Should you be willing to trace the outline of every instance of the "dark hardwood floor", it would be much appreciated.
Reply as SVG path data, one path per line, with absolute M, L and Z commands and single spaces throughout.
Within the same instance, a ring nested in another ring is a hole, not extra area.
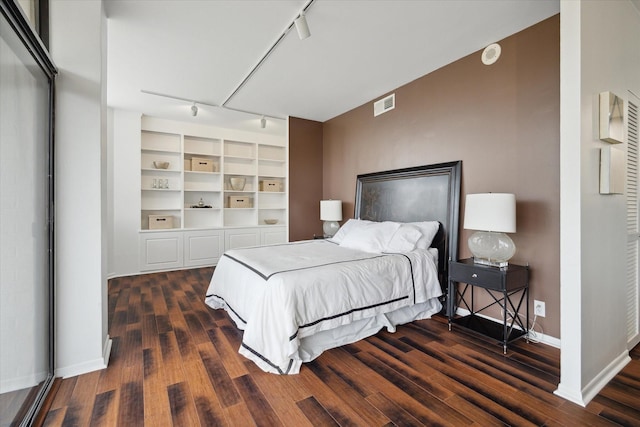
M 516 341 L 504 357 L 501 346 L 457 329 L 449 333 L 445 318 L 439 317 L 402 326 L 393 334 L 384 332 L 363 341 L 326 352 L 313 362 L 304 365 L 298 376 L 279 376 L 265 373 L 237 353 L 242 334 L 223 311 L 210 310 L 202 300 L 212 272 L 212 268 L 205 268 L 114 279 L 109 282 L 110 333 L 113 343 L 109 367 L 104 370 L 62 380 L 44 423 L 48 426 L 223 426 L 308 426 L 467 425 L 606 426 L 615 425 L 640 426 L 640 351 L 637 346 L 632 353 L 633 360 L 585 409 L 553 395 L 559 380 L 559 351 L 548 346 Z

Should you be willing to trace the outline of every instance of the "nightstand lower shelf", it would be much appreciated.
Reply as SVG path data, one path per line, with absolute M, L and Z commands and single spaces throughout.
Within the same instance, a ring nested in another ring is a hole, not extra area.
M 505 340 L 504 333 L 504 325 L 488 319 L 473 314 L 465 316 L 451 319 L 451 324 L 459 325 L 472 332 L 483 335 L 496 340 L 500 343 L 505 345 L 521 337 L 525 336 L 528 332 L 515 328 L 511 329 L 509 336 Z

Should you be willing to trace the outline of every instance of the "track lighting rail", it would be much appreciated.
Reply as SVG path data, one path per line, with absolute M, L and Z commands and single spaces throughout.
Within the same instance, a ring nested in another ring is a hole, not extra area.
M 278 38 L 245 77 L 231 93 L 221 104 L 224 107 L 244 86 L 271 54 L 288 33 L 295 24 L 295 21 L 308 10 L 315 1 L 316 0 L 308 0 L 308 1 L 301 11 L 291 22 Z

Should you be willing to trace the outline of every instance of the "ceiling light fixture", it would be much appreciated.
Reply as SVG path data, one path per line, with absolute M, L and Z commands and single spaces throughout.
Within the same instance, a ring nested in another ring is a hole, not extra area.
M 198 112 L 198 106 L 197 108 L 195 101 L 191 107 L 191 113 L 193 117 L 197 116 Z
M 300 40 L 303 40 L 307 38 L 311 35 L 307 21 L 304 12 L 300 14 L 298 18 L 294 20 L 294 23 Z
M 309 9 L 315 0 L 308 0 L 308 1 L 299 14 L 287 27 L 283 32 L 245 77 L 231 93 L 221 104 L 224 107 L 242 88 L 266 60 L 284 38 L 286 36 L 293 26 L 296 26 L 300 39 L 308 38 L 310 34 L 308 26 L 306 22 L 305 14 Z M 304 37 L 296 22 L 302 19 L 300 26 L 304 21 L 304 27 L 306 27 L 306 36 Z

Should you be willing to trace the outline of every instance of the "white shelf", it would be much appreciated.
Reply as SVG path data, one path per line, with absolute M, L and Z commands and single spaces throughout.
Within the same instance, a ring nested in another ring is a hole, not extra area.
M 140 150 L 144 153 L 150 153 L 169 154 L 181 154 L 181 152 L 180 151 L 168 150 L 156 148 L 143 148 Z
M 282 139 L 282 145 L 277 145 L 278 141 L 261 142 L 227 138 L 229 132 L 222 132 L 218 138 L 210 132 L 179 124 L 173 125 L 159 124 L 152 127 L 143 125 L 141 136 L 141 228 L 145 229 L 148 214 L 170 212 L 176 228 L 185 230 L 270 226 L 263 223 L 265 219 L 278 219 L 278 225 L 286 230 L 287 208 L 287 192 L 258 192 L 261 179 L 277 179 L 286 189 L 287 169 L 287 156 L 286 141 Z M 214 172 L 190 171 L 192 158 L 211 159 Z M 229 196 L 251 197 L 253 206 L 249 208 L 227 208 Z M 230 177 L 246 177 L 245 189 L 238 191 L 230 188 Z M 169 189 L 153 188 L 151 182 L 156 179 L 168 180 Z M 154 161 L 170 161 L 170 169 L 158 169 L 152 166 Z M 201 200 L 213 208 L 191 208 Z M 257 133 L 253 138 L 262 138 Z M 175 132 L 167 131 L 175 128 Z
M 219 172 L 214 172 L 198 171 L 194 171 L 186 170 L 183 172 L 187 175 L 221 175 L 221 173 Z

